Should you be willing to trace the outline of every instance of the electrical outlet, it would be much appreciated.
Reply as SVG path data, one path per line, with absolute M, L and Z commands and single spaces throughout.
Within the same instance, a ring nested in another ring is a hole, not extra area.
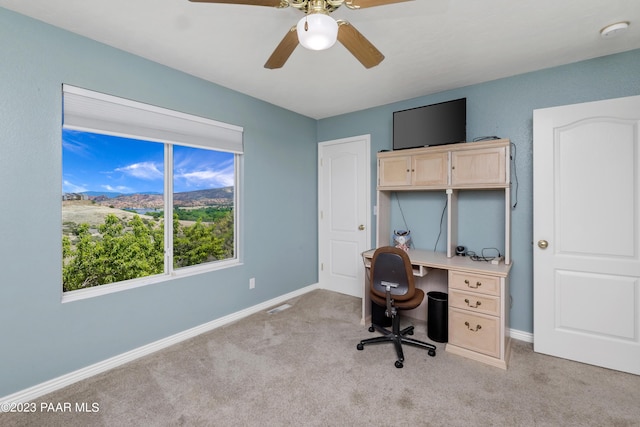
M 249 283 L 249 289 L 254 289 L 255 287 L 255 278 L 250 278 Z

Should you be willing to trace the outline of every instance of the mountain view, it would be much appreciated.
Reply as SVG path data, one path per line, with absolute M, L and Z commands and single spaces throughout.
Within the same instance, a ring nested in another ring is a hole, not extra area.
M 235 257 L 235 216 L 234 197 L 236 177 L 234 153 L 63 129 L 62 248 L 63 255 L 62 266 L 63 291 L 70 291 L 162 274 L 168 271 L 228 259 Z M 170 181 L 173 189 L 173 209 L 165 213 L 165 189 Z
M 127 194 L 109 193 L 109 195 L 102 194 L 98 195 L 92 195 L 90 193 L 78 193 L 77 199 L 93 201 L 96 205 L 107 206 L 119 209 L 164 209 L 164 204 L 163 195 L 145 193 Z M 179 207 L 187 207 L 191 208 L 198 207 L 232 207 L 234 195 L 233 187 L 220 188 L 183 192 L 174 194 L 174 206 Z M 65 194 L 66 198 L 70 200 L 73 198 L 70 194 Z

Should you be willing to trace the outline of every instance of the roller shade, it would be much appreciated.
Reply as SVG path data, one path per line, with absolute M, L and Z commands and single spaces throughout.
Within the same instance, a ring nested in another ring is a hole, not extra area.
M 63 84 L 63 127 L 68 129 L 107 134 L 136 139 L 164 142 L 242 154 L 243 152 L 243 128 L 233 125 L 121 98 Z

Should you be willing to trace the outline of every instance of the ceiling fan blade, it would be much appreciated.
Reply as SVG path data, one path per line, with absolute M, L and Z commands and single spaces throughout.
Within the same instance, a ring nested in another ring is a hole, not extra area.
M 194 2 L 212 3 L 233 4 L 249 5 L 262 6 L 277 7 L 281 8 L 289 6 L 287 2 L 283 0 L 188 0 Z
M 344 3 L 348 8 L 355 9 L 365 8 L 379 6 L 396 3 L 408 1 L 413 1 L 411 0 L 346 0 Z
M 384 59 L 384 55 L 370 42 L 354 27 L 349 22 L 342 20 L 338 20 L 338 33 L 337 38 L 362 64 L 365 68 L 370 68 L 376 66 Z
M 281 68 L 288 59 L 299 43 L 298 39 L 296 26 L 294 25 L 287 33 L 264 65 L 265 68 L 272 69 Z

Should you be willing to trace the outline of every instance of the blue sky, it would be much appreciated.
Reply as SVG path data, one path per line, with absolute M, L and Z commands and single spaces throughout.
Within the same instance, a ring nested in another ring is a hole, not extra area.
M 163 194 L 164 154 L 164 144 L 85 132 L 63 129 L 63 193 L 76 193 L 88 191 L 125 193 L 154 192 Z M 174 192 L 181 192 L 232 186 L 234 182 L 234 154 L 174 145 Z

